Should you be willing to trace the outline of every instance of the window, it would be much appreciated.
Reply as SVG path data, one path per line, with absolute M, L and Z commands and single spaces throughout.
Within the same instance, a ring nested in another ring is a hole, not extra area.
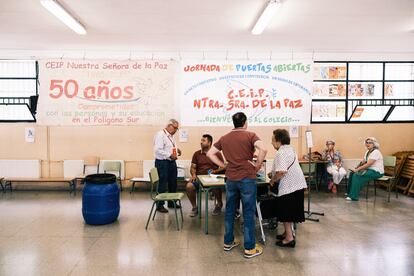
M 6 60 L 0 60 L 0 122 L 36 122 L 35 116 L 38 94 L 38 76 L 37 61 Z
M 365 122 L 414 122 L 414 62 L 315 62 L 314 67 L 314 75 L 312 98 L 312 123 Z

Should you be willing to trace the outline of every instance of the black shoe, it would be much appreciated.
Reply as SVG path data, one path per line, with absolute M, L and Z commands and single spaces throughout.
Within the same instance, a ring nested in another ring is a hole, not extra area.
M 174 204 L 173 203 L 169 204 L 171 203 L 168 203 L 168 208 L 174 208 Z M 176 204 L 176 208 L 179 209 L 181 209 L 181 206 L 178 204 Z
M 281 240 L 285 239 L 285 234 L 279 234 L 281 235 L 277 235 L 276 238 L 277 240 Z
M 159 207 L 157 207 L 156 211 L 162 213 L 168 213 L 168 210 L 163 206 Z
M 284 232 L 283 234 L 277 235 L 276 238 L 278 240 L 284 240 L 286 236 L 286 235 Z M 295 234 L 293 234 L 293 238 L 295 239 Z
M 287 247 L 294 248 L 296 244 L 295 240 L 293 240 L 288 243 L 284 244 L 283 241 L 284 240 L 279 240 L 281 241 L 277 241 L 275 244 L 276 246 L 283 247 Z

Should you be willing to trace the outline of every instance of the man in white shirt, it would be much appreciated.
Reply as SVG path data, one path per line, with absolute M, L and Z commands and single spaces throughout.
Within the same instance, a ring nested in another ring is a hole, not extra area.
M 158 192 L 159 193 L 172 192 L 176 192 L 177 188 L 177 165 L 176 163 L 177 157 L 181 155 L 181 151 L 177 147 L 173 136 L 179 128 L 179 123 L 175 119 L 171 119 L 163 130 L 157 132 L 154 138 L 154 146 L 155 166 L 157 169 L 159 177 Z M 157 207 L 157 211 L 163 213 L 167 213 L 168 211 L 164 206 L 164 201 L 159 201 Z M 168 202 L 168 207 L 172 208 L 174 203 Z M 181 208 L 181 206 L 177 205 L 177 208 Z

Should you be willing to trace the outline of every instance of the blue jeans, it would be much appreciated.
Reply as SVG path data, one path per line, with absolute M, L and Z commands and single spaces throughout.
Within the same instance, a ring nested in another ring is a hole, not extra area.
M 244 224 L 244 248 L 248 250 L 255 248 L 255 224 L 256 202 L 257 188 L 256 179 L 245 178 L 241 180 L 237 181 L 226 180 L 226 199 L 225 222 L 225 227 L 224 244 L 231 244 L 234 240 L 234 235 L 233 231 L 234 227 L 235 212 L 236 206 L 241 199 L 242 203 Z
M 168 191 L 168 192 L 172 193 L 176 192 L 177 188 L 177 168 L 176 161 L 166 160 L 160 160 L 156 159 L 155 162 L 155 166 L 157 169 L 159 177 L 158 189 L 158 193 L 164 193 Z M 161 207 L 164 205 L 164 201 L 160 201 L 157 203 L 157 207 Z

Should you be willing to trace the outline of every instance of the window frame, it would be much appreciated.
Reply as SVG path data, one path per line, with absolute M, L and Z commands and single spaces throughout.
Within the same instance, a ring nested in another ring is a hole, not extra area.
M 312 98 L 312 108 L 314 102 L 325 102 L 329 103 L 336 102 L 345 102 L 345 117 L 343 121 L 318 121 L 313 119 L 313 115 L 311 112 L 311 124 L 361 124 L 384 123 L 413 123 L 414 120 L 405 120 L 387 121 L 388 118 L 394 110 L 396 106 L 414 106 L 414 97 L 412 98 L 398 99 L 400 98 L 391 99 L 385 97 L 385 84 L 393 82 L 414 83 L 414 80 L 400 80 L 386 79 L 385 74 L 386 64 L 391 64 L 395 63 L 399 64 L 410 63 L 414 65 L 414 61 L 341 61 L 336 60 L 332 61 L 314 61 L 314 64 L 346 64 L 346 76 L 345 80 L 313 80 L 313 84 L 316 83 L 328 82 L 335 83 L 346 83 L 346 92 L 345 99 L 334 98 L 332 99 L 316 99 Z M 350 121 L 355 107 L 351 113 L 349 110 L 350 106 L 354 106 L 355 101 L 356 102 L 355 106 L 361 105 L 366 106 L 379 106 L 392 105 L 388 114 L 380 121 Z M 382 63 L 382 80 L 361 80 L 349 79 L 349 65 L 357 63 Z M 368 83 L 379 83 L 382 85 L 381 98 L 349 98 L 349 83 Z
M 25 105 L 28 109 L 31 115 L 33 119 L 27 120 L 5 119 L 7 120 L 0 119 L 0 123 L 29 123 L 27 122 L 33 123 L 37 123 L 36 115 L 37 101 L 34 103 L 31 102 L 31 97 L 39 97 L 39 70 L 38 61 L 36 60 L 34 65 L 35 67 L 35 77 L 4 77 L 0 76 L 0 80 L 35 80 L 35 94 L 31 96 L 27 97 L 0 97 L 0 105 Z M 19 59 L 15 61 L 20 61 Z M 33 107 L 30 105 L 34 105 Z

